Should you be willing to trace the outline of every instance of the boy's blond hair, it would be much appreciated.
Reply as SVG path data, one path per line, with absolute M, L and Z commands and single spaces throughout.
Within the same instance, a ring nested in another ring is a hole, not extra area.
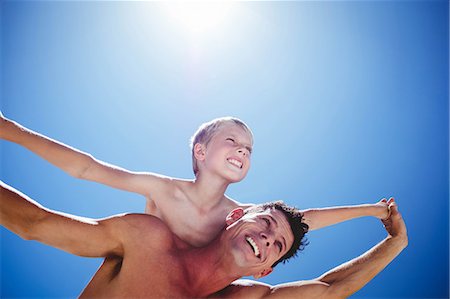
M 207 146 L 213 137 L 223 125 L 228 123 L 240 126 L 243 129 L 250 135 L 252 144 L 253 144 L 253 134 L 248 125 L 241 120 L 235 117 L 223 117 L 217 118 L 205 123 L 201 124 L 190 140 L 190 145 L 192 154 L 193 171 L 196 177 L 199 170 L 198 166 L 197 161 L 194 154 L 194 148 L 195 144 L 199 143 Z

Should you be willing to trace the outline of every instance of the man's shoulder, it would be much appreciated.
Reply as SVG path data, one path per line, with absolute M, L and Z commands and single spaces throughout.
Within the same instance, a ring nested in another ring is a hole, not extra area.
M 174 236 L 167 225 L 163 221 L 156 217 L 151 215 L 146 214 L 134 213 L 130 213 L 128 214 L 124 214 L 120 216 L 120 220 L 123 222 L 124 232 L 129 238 L 131 240 L 135 240 L 131 243 L 138 243 L 145 244 L 153 243 L 158 244 L 162 246 L 171 246 L 171 244 L 174 240 Z
M 264 283 L 251 280 L 244 279 L 240 279 L 235 281 L 228 286 L 222 290 L 209 297 L 214 298 L 262 298 L 269 294 L 272 288 L 270 285 Z

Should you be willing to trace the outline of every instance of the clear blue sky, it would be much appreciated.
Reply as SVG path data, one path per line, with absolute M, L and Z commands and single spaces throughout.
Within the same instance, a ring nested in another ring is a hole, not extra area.
M 152 171 L 176 177 L 192 178 L 188 140 L 199 124 L 219 116 L 234 115 L 246 121 L 254 130 L 255 144 L 252 169 L 245 180 L 230 187 L 227 194 L 243 202 L 260 202 L 279 199 L 302 208 L 374 202 L 385 196 L 395 196 L 408 227 L 411 244 L 399 257 L 353 298 L 448 298 L 449 189 L 448 116 L 448 1 L 234 2 L 218 7 L 203 5 L 178 7 L 152 2 L 51 2 L 1 1 L 1 109 L 5 115 L 33 129 L 90 153 L 98 158 L 133 170 Z M 1 179 L 53 209 L 84 216 L 101 217 L 117 213 L 143 211 L 145 202 L 141 196 L 74 179 L 19 146 L 1 141 Z M 40 298 L 78 296 L 102 260 L 77 257 L 35 242 L 25 241 L 1 228 L 1 298 L 27 297 Z M 264 281 L 274 283 L 311 278 L 365 251 L 384 237 L 383 227 L 376 219 L 365 218 L 309 233 L 310 244 L 296 260 L 281 266 Z

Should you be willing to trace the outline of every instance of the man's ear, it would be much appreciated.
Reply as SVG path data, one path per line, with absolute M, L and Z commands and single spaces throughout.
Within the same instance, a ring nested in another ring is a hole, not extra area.
M 241 208 L 236 208 L 229 213 L 226 218 L 226 222 L 227 226 L 231 225 L 232 224 L 238 220 L 243 217 L 244 213 L 244 210 Z
M 205 157 L 206 148 L 203 144 L 199 143 L 196 143 L 194 146 L 194 154 L 195 158 L 199 161 L 203 161 Z
M 272 273 L 273 269 L 274 268 L 267 268 L 269 269 L 265 269 L 260 272 L 260 273 L 253 275 L 254 278 L 257 279 L 261 278 L 268 275 L 268 274 Z

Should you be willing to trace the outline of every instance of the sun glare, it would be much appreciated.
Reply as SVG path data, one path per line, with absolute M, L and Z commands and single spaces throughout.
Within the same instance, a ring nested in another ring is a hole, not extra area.
M 170 21 L 177 29 L 182 30 L 189 38 L 198 40 L 206 37 L 213 32 L 223 29 L 223 25 L 229 20 L 235 5 L 235 1 L 224 2 L 220 1 L 202 2 L 180 2 L 166 2 L 164 6 Z

